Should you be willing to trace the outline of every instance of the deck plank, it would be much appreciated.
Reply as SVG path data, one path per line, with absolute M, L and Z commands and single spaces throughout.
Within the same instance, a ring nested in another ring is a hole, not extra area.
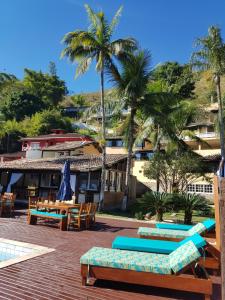
M 70 300 L 74 299 L 81 300 L 136 300 L 134 299 L 143 300 L 201 300 L 204 298 L 200 295 L 169 290 L 111 282 L 101 281 L 96 281 L 94 286 L 86 287 L 81 286 L 80 267 L 79 260 L 81 255 L 94 246 L 106 247 L 110 247 L 113 240 L 117 235 L 136 236 L 137 229 L 141 224 L 137 222 L 125 221 L 114 219 L 97 218 L 96 226 L 92 230 L 63 232 L 58 229 L 56 225 L 38 222 L 38 225 L 26 225 L 26 217 L 23 212 L 14 218 L 0 218 L 0 237 L 10 239 L 31 243 L 56 249 L 56 251 L 10 266 L 0 270 L 0 299 L 25 300 L 44 300 L 48 299 L 53 300 Z M 220 300 L 220 289 L 219 278 L 216 278 L 212 300 Z

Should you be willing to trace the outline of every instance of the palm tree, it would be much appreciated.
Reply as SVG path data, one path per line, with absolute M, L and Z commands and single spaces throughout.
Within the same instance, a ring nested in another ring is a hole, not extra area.
M 156 216 L 156 221 L 163 221 L 163 214 L 167 211 L 168 211 L 171 205 L 171 195 L 167 193 L 151 192 L 146 192 L 138 201 L 136 207 L 141 211 L 145 213 L 149 213 Z
M 216 86 L 217 98 L 219 106 L 220 141 L 221 149 L 221 156 L 225 159 L 225 138 L 224 133 L 223 110 L 223 106 L 221 94 L 221 87 L 220 78 L 225 72 L 225 45 L 221 36 L 221 30 L 217 27 L 211 26 L 208 31 L 208 36 L 200 38 L 196 41 L 196 45 L 200 48 L 195 52 L 193 53 L 192 58 L 192 64 L 196 67 L 201 70 L 211 70 L 213 74 L 213 79 Z
M 124 209 L 126 209 L 129 193 L 130 179 L 130 174 L 132 158 L 132 152 L 134 143 L 135 125 L 134 121 L 137 110 L 146 93 L 147 87 L 150 77 L 150 61 L 151 57 L 149 51 L 138 50 L 126 56 L 126 59 L 120 59 L 120 71 L 117 69 L 110 70 L 111 74 L 112 80 L 119 96 L 126 102 L 126 106 L 130 108 L 129 124 L 128 133 L 129 131 L 128 142 L 128 156 L 126 170 L 125 195 Z
M 122 7 L 118 9 L 110 24 L 106 19 L 103 11 L 96 13 L 87 5 L 85 6 L 89 19 L 90 25 L 87 31 L 82 30 L 78 30 L 68 33 L 64 36 L 63 41 L 66 45 L 66 47 L 62 53 L 62 57 L 67 56 L 72 63 L 77 61 L 78 65 L 76 71 L 76 76 L 85 73 L 88 69 L 91 63 L 95 60 L 96 62 L 96 69 L 100 74 L 100 82 L 101 88 L 100 92 L 101 96 L 102 131 L 101 129 L 102 138 L 101 140 L 102 150 L 102 169 L 101 182 L 100 205 L 101 208 L 104 200 L 105 180 L 106 154 L 105 149 L 105 137 L 106 133 L 105 126 L 105 115 L 104 92 L 104 83 L 106 67 L 113 69 L 115 68 L 114 58 L 122 57 L 129 51 L 133 50 L 136 46 L 136 41 L 131 38 L 112 40 L 112 36 L 122 11 Z
M 192 218 L 194 210 L 197 211 L 209 211 L 210 209 L 210 207 L 207 200 L 202 196 L 197 194 L 193 194 L 181 193 L 183 194 L 178 194 L 174 196 L 174 203 L 176 207 L 176 209 L 179 209 L 184 210 L 184 224 L 191 224 L 192 222 Z

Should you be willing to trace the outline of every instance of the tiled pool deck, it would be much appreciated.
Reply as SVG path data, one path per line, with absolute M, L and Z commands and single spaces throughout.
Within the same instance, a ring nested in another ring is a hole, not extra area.
M 72 300 L 76 299 L 83 300 L 150 300 L 199 300 L 203 299 L 202 295 L 179 292 L 156 288 L 138 286 L 101 281 L 96 281 L 94 286 L 86 287 L 81 287 L 80 267 L 79 260 L 81 255 L 93 246 L 111 247 L 112 240 L 118 235 L 136 236 L 137 228 L 141 225 L 135 222 L 98 218 L 96 225 L 92 230 L 76 232 L 75 231 L 63 232 L 52 226 L 40 225 L 33 226 L 27 225 L 25 215 L 21 215 L 15 219 L 0 218 L 0 238 L 11 239 L 55 249 L 53 252 L 0 269 L 0 299 L 10 299 L 33 300 L 37 299 Z M 220 278 L 212 276 L 214 284 L 213 296 L 212 300 L 220 300 Z

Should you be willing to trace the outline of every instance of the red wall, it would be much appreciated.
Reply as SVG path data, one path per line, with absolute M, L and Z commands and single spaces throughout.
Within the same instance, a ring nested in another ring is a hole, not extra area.
M 89 137 L 59 137 L 55 136 L 57 137 L 46 139 L 42 139 L 44 140 L 39 139 L 38 141 L 34 139 L 34 140 L 23 141 L 22 144 L 22 151 L 25 151 L 29 149 L 32 142 L 33 143 L 39 143 L 40 147 L 40 149 L 50 146 L 57 145 L 55 144 L 62 143 L 72 141 L 91 141 L 93 140 Z

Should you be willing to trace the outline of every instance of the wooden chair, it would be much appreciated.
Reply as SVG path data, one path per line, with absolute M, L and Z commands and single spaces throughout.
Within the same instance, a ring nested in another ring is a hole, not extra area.
M 84 203 L 82 203 L 79 208 L 77 213 L 76 213 L 69 211 L 69 215 L 68 228 L 69 230 L 69 226 L 72 225 L 80 230 L 81 226 L 82 221 L 83 222 L 85 223 L 85 227 L 88 228 L 88 204 Z
M 30 196 L 29 199 L 29 209 L 36 209 L 38 201 L 39 201 L 39 197 L 35 196 Z
M 9 212 L 10 217 L 14 211 L 14 207 L 16 196 L 15 194 L 11 193 L 4 193 L 1 197 L 1 214 L 5 212 L 7 213 Z
M 98 205 L 97 203 L 89 203 L 88 212 L 88 227 L 90 227 L 90 225 L 95 223 L 95 217 Z

